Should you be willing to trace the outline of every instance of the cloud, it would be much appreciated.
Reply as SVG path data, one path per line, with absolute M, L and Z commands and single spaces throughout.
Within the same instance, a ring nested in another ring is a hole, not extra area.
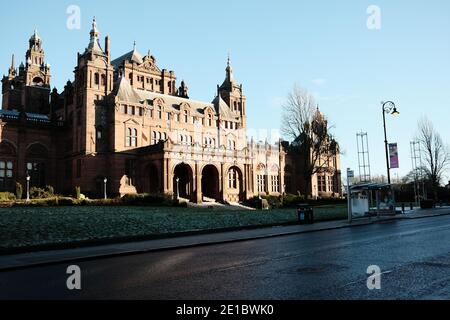
M 314 79 L 313 78 L 312 83 L 317 86 L 322 86 L 326 84 L 327 82 L 327 80 L 322 78 L 316 78 L 318 79 Z

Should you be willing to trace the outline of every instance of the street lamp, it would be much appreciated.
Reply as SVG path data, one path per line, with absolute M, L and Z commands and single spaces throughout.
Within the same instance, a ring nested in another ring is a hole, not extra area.
M 104 181 L 104 199 L 107 200 L 107 184 L 108 180 L 105 176 L 103 183 Z
M 29 202 L 30 200 L 30 182 L 31 178 L 28 173 L 26 178 L 27 184 L 27 197 L 26 201 Z
M 390 114 L 393 116 L 397 116 L 401 113 L 397 110 L 395 103 L 391 101 L 386 101 L 388 102 L 382 102 L 382 108 L 383 122 L 385 141 L 385 148 L 386 160 L 387 172 L 388 182 L 389 186 L 391 184 L 390 167 L 389 157 L 388 144 L 387 136 L 386 121 L 386 114 Z

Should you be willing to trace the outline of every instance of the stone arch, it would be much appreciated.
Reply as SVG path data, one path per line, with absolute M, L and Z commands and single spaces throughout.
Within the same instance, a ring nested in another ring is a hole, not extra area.
M 29 145 L 26 150 L 26 156 L 29 157 L 44 159 L 47 159 L 49 156 L 49 152 L 47 147 L 41 143 L 40 142 L 36 142 Z
M 2 140 L 0 143 L 0 155 L 5 156 L 15 156 L 16 154 L 16 147 L 10 142 L 6 140 Z
M 220 202 L 220 176 L 218 168 L 215 165 L 209 164 L 202 167 L 202 198 L 209 198 Z
M 174 190 L 173 191 L 176 197 L 183 198 L 188 200 L 192 200 L 194 194 L 193 190 L 194 186 L 193 179 L 193 171 L 192 167 L 188 164 L 184 162 L 178 164 L 174 167 L 173 174 L 173 186 Z
M 244 200 L 244 180 L 243 171 L 240 167 L 236 165 L 231 165 L 228 169 L 224 178 L 226 180 L 226 184 L 227 188 L 226 197 L 229 202 L 239 202 Z

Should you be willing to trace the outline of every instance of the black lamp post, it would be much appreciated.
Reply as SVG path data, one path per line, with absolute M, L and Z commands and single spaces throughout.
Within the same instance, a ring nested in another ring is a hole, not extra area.
M 387 172 L 388 182 L 389 186 L 391 184 L 390 167 L 389 155 L 388 144 L 387 136 L 386 121 L 386 114 L 390 114 L 394 116 L 398 116 L 400 114 L 397 109 L 395 103 L 391 101 L 386 101 L 388 102 L 382 102 L 383 127 L 384 127 L 385 146 L 386 160 Z

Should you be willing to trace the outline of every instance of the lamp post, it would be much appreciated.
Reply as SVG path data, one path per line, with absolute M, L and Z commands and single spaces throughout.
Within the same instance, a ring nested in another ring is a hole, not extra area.
M 26 201 L 29 202 L 30 200 L 30 182 L 31 178 L 28 173 L 26 178 L 27 184 L 27 196 Z
M 107 200 L 107 184 L 108 180 L 105 176 L 103 183 L 104 181 L 104 199 Z
M 391 184 L 390 167 L 389 157 L 388 142 L 387 136 L 386 119 L 386 114 L 390 114 L 394 116 L 396 116 L 400 114 L 397 109 L 395 103 L 391 101 L 386 101 L 388 102 L 382 102 L 383 128 L 384 126 L 385 148 L 386 161 L 387 171 L 388 182 L 389 186 Z
M 179 200 L 179 185 L 180 179 L 178 176 L 176 179 L 176 200 Z

